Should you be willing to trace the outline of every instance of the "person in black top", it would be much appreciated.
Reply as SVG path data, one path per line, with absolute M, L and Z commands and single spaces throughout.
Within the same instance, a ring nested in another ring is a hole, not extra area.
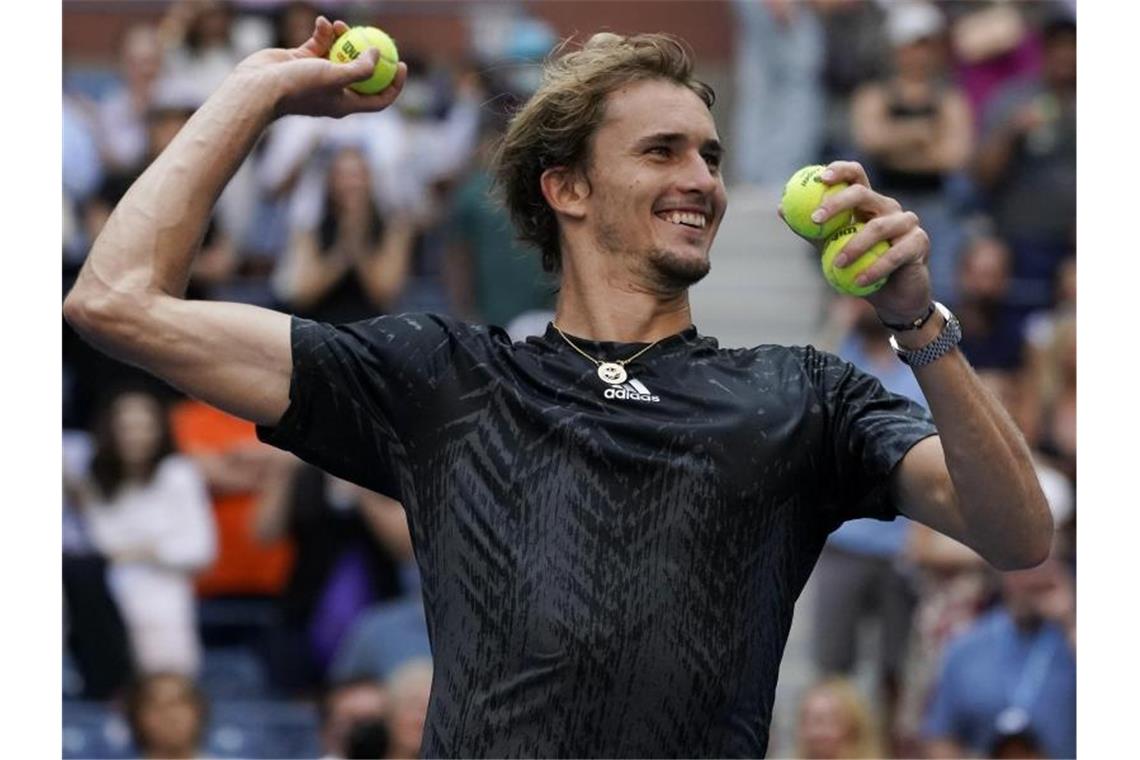
M 1053 524 L 1021 435 L 954 346 L 958 321 L 932 303 L 925 257 L 930 245 L 915 216 L 870 188 L 861 165 L 831 163 L 824 181 L 851 183 L 820 206 L 823 218 L 849 208 L 869 223 L 847 246 L 852 255 L 888 239 L 892 248 L 865 275 L 890 281 L 869 298 L 920 381 L 934 418 L 843 361 L 810 347 L 722 348 L 692 323 L 686 290 L 709 270 L 709 249 L 727 203 L 709 88 L 693 79 L 686 47 L 666 35 L 596 35 L 580 49 L 548 63 L 543 86 L 512 119 L 498 157 L 497 172 L 514 224 L 562 277 L 555 320 L 542 336 L 512 344 L 504 332 L 432 315 L 391 315 L 337 327 L 242 305 L 184 301 L 180 285 L 211 203 L 268 121 L 280 113 L 341 114 L 387 107 L 399 93 L 407 68 L 384 93 L 364 98 L 341 89 L 371 72 L 372 50 L 347 66 L 323 58 L 342 25 L 321 19 L 301 49 L 260 51 L 244 61 L 115 210 L 65 305 L 65 315 L 87 338 L 219 407 L 258 423 L 260 436 L 345 479 L 403 502 L 420 568 L 435 670 L 421 753 L 426 756 L 736 756 L 765 753 L 777 672 L 794 604 L 828 533 L 848 517 L 905 515 L 965 542 L 1001 569 L 1033 566 L 1048 554 Z

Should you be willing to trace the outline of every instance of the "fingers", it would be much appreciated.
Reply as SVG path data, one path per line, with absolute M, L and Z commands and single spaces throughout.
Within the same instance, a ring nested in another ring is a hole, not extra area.
M 826 197 L 811 217 L 813 221 L 819 223 L 845 210 L 857 211 L 857 218 L 865 219 L 898 212 L 902 208 L 897 201 L 874 191 L 866 184 L 852 183 L 847 187 Z
M 397 66 L 397 71 L 391 84 L 383 90 L 378 93 L 370 95 L 363 95 L 347 89 L 343 90 L 335 109 L 340 116 L 361 112 L 382 110 L 392 104 L 399 95 L 403 88 L 407 77 L 407 66 L 401 61 Z M 359 76 L 349 82 L 357 81 L 370 75 L 366 73 L 364 77 Z
M 330 84 L 346 87 L 350 84 L 370 78 L 373 74 L 379 57 L 379 51 L 374 48 L 368 48 L 354 60 L 343 64 L 335 63 L 330 66 L 331 75 Z
M 860 163 L 852 161 L 834 161 L 829 163 L 821 175 L 821 179 L 828 184 L 833 184 L 839 182 L 846 182 L 850 184 L 857 184 L 869 187 L 870 183 L 866 172 Z
M 901 238 L 919 226 L 919 220 L 914 212 L 907 211 L 871 218 L 859 232 L 852 236 L 834 262 L 834 266 L 843 267 L 849 262 L 857 260 L 861 255 L 881 241 L 892 242 Z
M 886 277 L 896 270 L 913 263 L 921 264 L 925 263 L 929 249 L 929 240 L 925 232 L 919 227 L 915 227 L 893 242 L 888 250 L 871 266 L 856 278 L 856 283 L 860 286 L 865 286 Z
M 315 19 L 313 32 L 308 40 L 300 46 L 299 50 L 311 56 L 318 57 L 326 56 L 335 38 L 332 25 L 323 15 Z

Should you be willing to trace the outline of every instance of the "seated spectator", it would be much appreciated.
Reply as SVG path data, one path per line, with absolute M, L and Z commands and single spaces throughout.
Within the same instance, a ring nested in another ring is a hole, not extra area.
M 63 468 L 62 561 L 63 615 L 65 644 L 79 676 L 79 684 L 69 690 L 65 680 L 65 696 L 77 696 L 89 700 L 104 701 L 117 697 L 133 676 L 132 654 L 127 630 L 108 583 L 107 562 L 94 546 L 85 525 L 79 504 L 82 498 L 78 481 L 89 468 L 91 440 L 85 432 L 65 430 L 63 436 Z
M 94 432 L 94 450 L 89 477 L 76 488 L 91 541 L 110 564 L 109 583 L 127 627 L 136 664 L 141 673 L 168 671 L 194 676 L 198 671 L 201 655 L 193 590 L 193 575 L 213 559 L 215 550 L 214 527 L 204 481 L 192 462 L 174 453 L 167 414 L 157 398 L 144 392 L 128 391 L 114 395 L 105 407 Z
M 886 756 L 878 740 L 878 733 L 872 717 L 870 708 L 851 682 L 840 678 L 830 678 L 811 687 L 801 700 L 796 729 L 797 757 L 809 760 L 860 758 L 880 758 Z
M 418 591 L 403 598 L 373 606 L 356 620 L 339 649 L 331 667 L 331 674 L 334 679 L 340 679 L 366 676 L 385 681 L 402 665 L 415 658 L 432 656 L 422 598 Z
M 260 540 L 271 541 L 288 535 L 296 551 L 294 566 L 279 601 L 282 622 L 274 629 L 271 673 L 280 689 L 305 693 L 323 681 L 333 657 L 354 622 L 370 604 L 400 595 L 399 563 L 412 555 L 402 508 L 397 502 L 329 475 L 292 457 L 276 461 L 258 508 L 256 527 Z
M 307 318 L 336 323 L 350 322 L 370 318 L 388 312 L 400 296 L 407 281 L 415 230 L 410 221 L 398 216 L 382 217 L 371 190 L 370 170 L 364 154 L 358 148 L 344 147 L 336 153 L 329 171 L 322 215 L 316 228 L 294 230 L 275 280 L 278 296 L 288 309 Z
M 146 24 L 138 24 L 126 29 L 119 47 L 119 65 L 122 84 L 99 102 L 97 112 L 98 141 L 103 162 L 111 172 L 121 174 L 136 174 L 147 159 L 148 147 L 148 120 L 155 94 L 155 85 L 162 66 L 163 50 L 156 28 Z
M 390 742 L 386 757 L 394 759 L 415 758 L 419 757 L 425 721 L 431 692 L 433 669 L 431 658 L 422 658 L 406 663 L 390 676 L 386 683 L 390 699 L 390 706 L 387 723 Z
M 970 238 L 962 251 L 957 273 L 959 298 L 955 311 L 962 324 L 964 337 L 959 347 L 975 369 L 1018 372 L 1026 360 L 1022 328 L 1016 317 L 1004 306 L 1010 289 L 1011 255 L 1008 246 L 999 238 L 983 233 Z
M 197 593 L 204 597 L 265 597 L 277 595 L 283 588 L 292 563 L 292 548 L 286 540 L 260 542 L 255 535 L 255 522 L 259 497 L 268 479 L 271 461 L 282 456 L 277 450 L 257 440 L 254 425 L 195 399 L 188 399 L 174 405 L 171 414 L 173 433 L 178 450 L 194 461 L 205 479 L 212 502 L 212 511 L 217 528 L 218 548 L 216 559 L 197 579 Z
M 1076 208 L 1076 25 L 1074 18 L 1063 13 L 1053 16 L 1043 28 L 1044 60 L 1041 75 L 1010 83 L 996 95 L 984 114 L 981 140 L 974 161 L 973 174 L 988 196 L 988 205 L 999 235 L 1010 244 L 1013 255 L 1011 295 L 1020 316 L 1051 305 L 1056 271 L 1061 262 L 1071 254 L 1075 242 Z
M 889 736 L 895 736 L 898 699 L 902 686 L 915 599 L 911 575 L 901 562 L 911 522 L 901 516 L 890 522 L 868 519 L 847 521 L 831 534 L 819 559 L 812 578 L 816 585 L 813 644 L 816 668 L 823 675 L 854 675 L 859 644 L 871 623 L 879 639 L 876 679 L 884 701 L 884 727 Z M 926 401 L 912 371 L 898 360 L 887 341 L 887 330 L 878 319 L 872 306 L 863 299 L 839 298 L 833 307 L 841 323 L 851 325 L 836 350 L 837 355 L 879 379 L 886 389 L 908 397 L 925 406 Z
M 448 256 L 445 273 L 453 307 L 463 318 L 506 328 L 516 318 L 526 313 L 541 311 L 543 328 L 553 318 L 554 284 L 543 272 L 540 254 L 516 241 L 507 211 L 492 198 L 492 178 L 488 168 L 497 138 L 504 125 L 487 113 L 475 164 L 454 193 L 450 213 Z
M 1056 322 L 1053 332 L 1052 339 L 1041 367 L 1040 384 L 1042 415 L 1039 440 L 1037 446 L 1050 462 L 1074 482 L 1076 478 L 1077 408 L 1077 337 L 1076 318 L 1074 314 Z
M 854 95 L 852 105 L 852 128 L 856 149 L 865 156 L 871 180 L 878 191 L 899 200 L 903 207 L 918 213 L 931 242 L 929 267 L 935 298 L 952 303 L 955 299 L 955 260 L 960 246 L 959 219 L 948 188 L 951 178 L 966 168 L 972 149 L 973 134 L 969 109 L 963 92 L 945 80 L 945 22 L 939 10 L 932 4 L 910 2 L 891 5 L 887 13 L 886 32 L 893 51 L 894 72 L 888 79 L 863 86 Z
M 990 753 L 1011 734 L 1030 738 L 1046 757 L 1071 758 L 1076 757 L 1076 607 L 1074 581 L 1067 569 L 1053 556 L 1037 568 L 1004 574 L 1002 603 L 949 645 L 922 727 L 929 757 L 962 757 L 968 753 Z
M 202 744 L 208 715 L 208 708 L 205 697 L 191 679 L 182 674 L 166 673 L 154 673 L 144 677 L 133 685 L 128 694 L 125 704 L 126 720 L 131 732 L 134 745 L 143 758 L 170 760 L 186 758 L 198 758 L 203 756 Z
M 318 701 L 321 738 L 326 760 L 342 758 L 387 758 L 390 745 L 387 721 L 391 706 L 388 692 L 379 681 L 362 677 L 333 682 L 325 687 Z
M 1043 7 L 1045 3 L 1011 3 L 1000 0 L 988 0 L 980 2 L 942 4 L 950 19 L 950 32 L 955 79 L 967 95 L 976 131 L 981 127 L 982 117 L 994 95 L 1007 83 L 1035 75 L 1041 64 L 1041 42 L 1032 25 L 1032 6 Z

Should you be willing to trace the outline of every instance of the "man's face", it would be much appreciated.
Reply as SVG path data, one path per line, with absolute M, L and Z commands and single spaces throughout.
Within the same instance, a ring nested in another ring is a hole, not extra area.
M 712 116 L 702 100 L 688 88 L 661 79 L 626 84 L 608 96 L 605 117 L 593 140 L 586 174 L 590 185 L 584 222 L 595 244 L 606 253 L 628 259 L 629 266 L 655 290 L 672 292 L 698 282 L 709 271 L 709 251 L 728 202 L 720 169 L 721 149 Z

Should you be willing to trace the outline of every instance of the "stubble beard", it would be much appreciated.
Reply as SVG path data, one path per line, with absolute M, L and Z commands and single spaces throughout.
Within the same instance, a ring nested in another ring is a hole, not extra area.
M 672 296 L 697 283 L 709 273 L 711 265 L 708 255 L 702 257 L 684 256 L 671 249 L 656 247 L 638 250 L 624 243 L 623 237 L 616 224 L 604 223 L 600 227 L 597 240 L 602 249 L 613 255 L 629 257 L 632 268 L 650 291 L 664 295 Z

